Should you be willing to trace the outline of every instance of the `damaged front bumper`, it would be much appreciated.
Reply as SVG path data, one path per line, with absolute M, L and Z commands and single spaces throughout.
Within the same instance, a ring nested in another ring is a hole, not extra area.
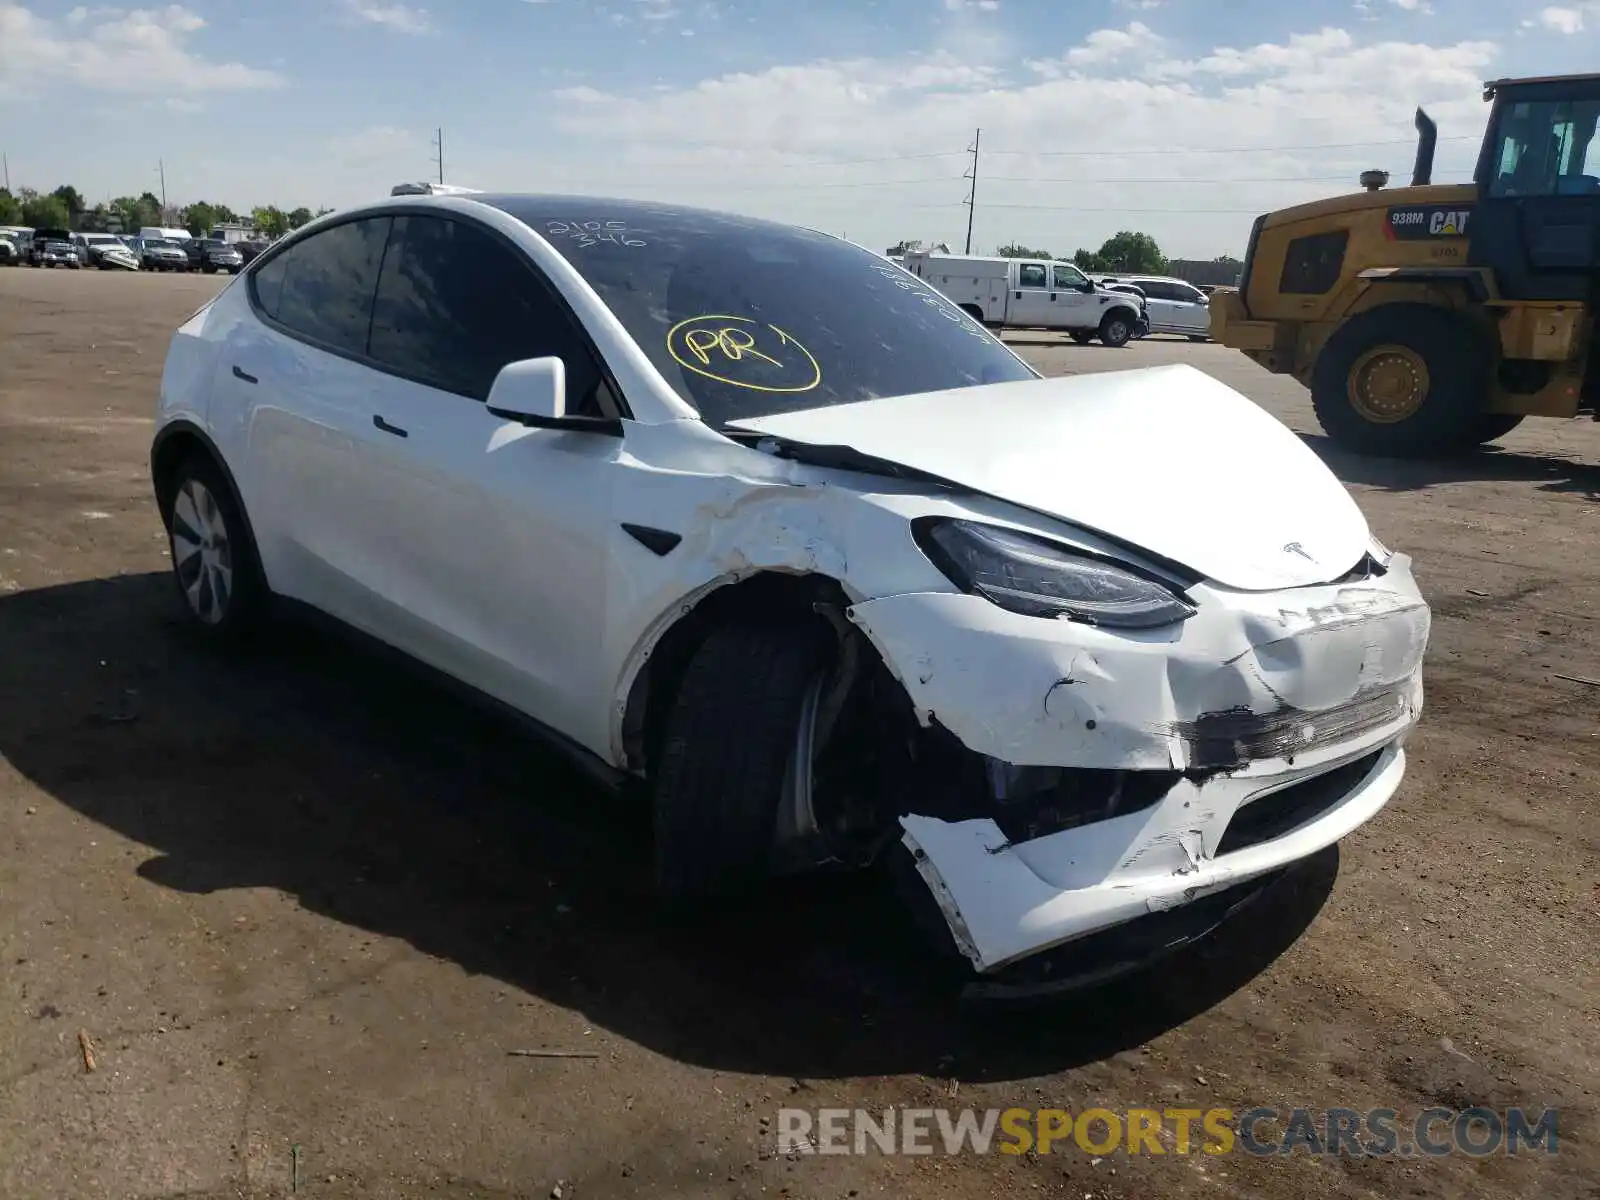
M 1394 557 L 1383 576 L 1275 593 L 1239 593 L 1199 586 L 1189 592 L 1199 611 L 1179 627 L 1134 633 L 1013 615 L 979 597 L 940 593 L 905 594 L 860 603 L 850 613 L 899 677 L 921 722 L 943 726 L 991 767 L 994 815 L 952 820 L 913 812 L 902 816 L 903 839 L 962 951 L 980 973 L 989 973 L 1074 939 L 1205 897 L 1304 859 L 1338 840 L 1374 815 L 1394 795 L 1405 769 L 1403 741 L 1422 709 L 1421 664 L 1431 620 L 1403 556 Z M 1009 795 L 1005 782 L 1040 775 L 1039 768 L 1137 781 L 1054 832 L 1015 818 L 1014 808 L 1038 801 Z

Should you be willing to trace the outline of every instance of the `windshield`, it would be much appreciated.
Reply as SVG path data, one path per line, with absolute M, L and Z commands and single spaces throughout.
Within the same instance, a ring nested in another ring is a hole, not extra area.
M 157 238 L 145 238 L 144 243 L 145 247 L 162 248 L 175 248 L 175 243 L 169 240 Z
M 638 202 L 538 197 L 484 198 L 537 230 L 583 275 L 679 394 L 715 427 L 741 419 L 891 396 L 1037 378 L 1036 374 L 990 333 L 926 284 L 882 257 L 836 238 L 773 223 Z

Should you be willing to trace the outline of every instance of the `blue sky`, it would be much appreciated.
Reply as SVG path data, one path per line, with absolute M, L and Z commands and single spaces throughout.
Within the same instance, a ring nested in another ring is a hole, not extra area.
M 385 193 L 394 182 L 433 176 L 433 131 L 443 126 L 446 181 L 485 188 L 575 190 L 712 205 L 821 227 L 876 246 L 912 236 L 959 246 L 966 229 L 967 149 L 982 126 L 974 251 L 1013 239 L 1067 253 L 1128 227 L 1150 231 L 1172 255 L 1239 253 L 1254 212 L 1352 188 L 1362 168 L 1387 167 L 1399 181 L 1411 161 L 1411 109 L 1422 102 L 1442 125 L 1438 178 L 1466 179 L 1484 118 L 1481 79 L 1600 67 L 1600 0 L 1302 0 L 815 0 L 807 5 L 764 0 L 212 0 L 130 9 L 0 0 L 0 139 L 14 187 L 74 184 L 92 199 L 159 188 L 157 161 L 164 161 L 169 200 L 338 207 Z

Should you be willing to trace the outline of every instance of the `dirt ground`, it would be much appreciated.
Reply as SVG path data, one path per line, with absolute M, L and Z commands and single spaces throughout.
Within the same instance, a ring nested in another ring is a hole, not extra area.
M 179 628 L 145 462 L 155 393 L 169 333 L 219 285 L 209 278 L 0 270 L 0 1197 L 279 1197 L 340 1197 L 994 1197 L 1572 1197 L 1600 1195 L 1596 782 L 1600 777 L 1600 685 L 1600 652 L 1600 427 L 1532 422 L 1483 456 L 1420 467 L 1349 458 L 1326 449 L 1301 389 L 1219 348 L 1151 338 L 1119 352 L 1020 338 L 1021 349 L 1052 374 L 1186 360 L 1241 388 L 1308 438 L 1352 486 L 1384 542 L 1412 553 L 1435 614 L 1426 710 L 1403 791 L 1383 813 L 1204 946 L 1118 987 L 1032 1010 L 973 1008 L 936 987 L 874 878 L 783 887 L 764 904 L 691 929 L 653 914 L 646 885 L 648 823 L 494 719 L 328 635 L 288 628 L 244 659 L 205 656 Z M 1560 1107 L 1558 1154 L 1420 1160 L 1059 1154 L 1015 1157 L 774 1156 L 771 1135 L 779 1106 L 1170 1107 L 1201 1107 Z M 592 1051 L 593 1058 L 511 1057 L 509 1050 Z M 97 1069 L 85 1071 L 79 1031 L 89 1037 Z

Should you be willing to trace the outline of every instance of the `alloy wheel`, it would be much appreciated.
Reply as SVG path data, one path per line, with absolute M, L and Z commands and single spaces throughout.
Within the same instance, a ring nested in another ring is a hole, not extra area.
M 174 566 L 181 589 L 194 615 L 205 624 L 218 625 L 226 618 L 233 591 L 233 563 L 231 542 L 225 519 L 213 494 L 201 481 L 191 478 L 185 480 L 175 499 L 172 513 L 171 544 Z

